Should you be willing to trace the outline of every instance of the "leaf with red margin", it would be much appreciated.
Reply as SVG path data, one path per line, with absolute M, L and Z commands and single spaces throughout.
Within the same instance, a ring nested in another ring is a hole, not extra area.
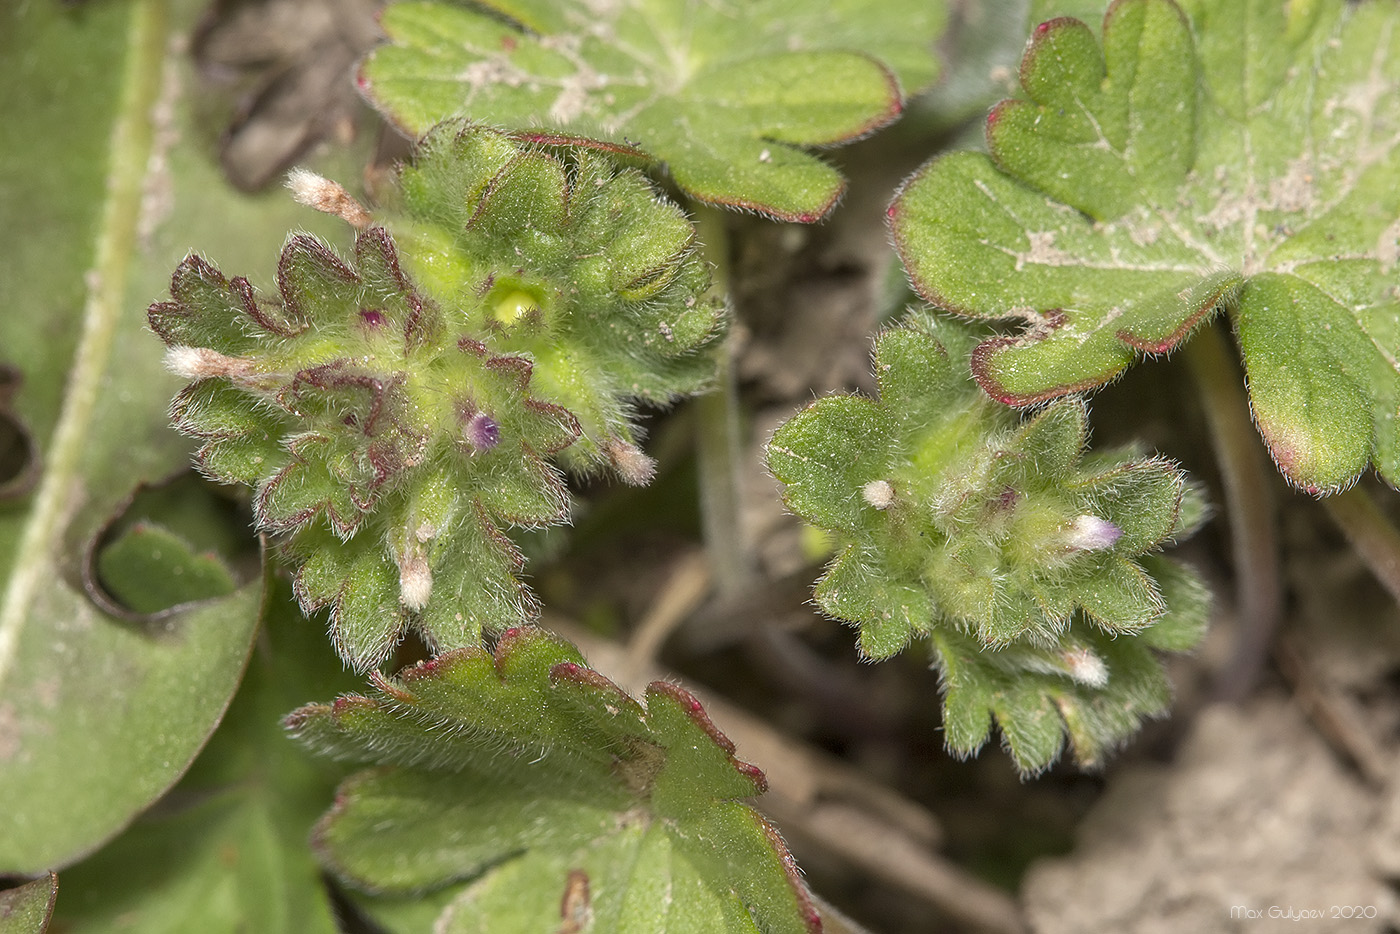
M 1315 493 L 1340 489 L 1372 463 L 1388 482 L 1400 483 L 1400 367 L 1396 353 L 1400 300 L 1394 268 L 1400 253 L 1400 21 L 1392 4 L 1251 4 L 1210 0 L 1114 0 L 1105 14 L 1101 37 L 1080 21 L 1059 17 L 1035 29 L 1020 74 L 1024 96 L 995 107 L 986 125 L 991 158 L 961 152 L 931 161 L 906 184 L 889 212 L 898 248 L 920 295 L 944 310 L 977 317 L 1020 320 L 1023 330 L 986 341 L 973 357 L 974 372 L 987 393 L 1019 406 L 1094 387 L 1116 376 L 1140 354 L 1168 353 L 1214 313 L 1225 309 L 1235 321 L 1258 425 L 1287 479 Z
M 815 4 L 800 0 L 767 0 L 740 8 L 662 0 L 631 0 L 603 5 L 577 0 L 541 4 L 527 0 L 489 0 L 484 12 L 436 2 L 398 2 L 383 12 L 382 24 L 392 43 L 373 51 L 361 68 L 360 85 L 376 106 L 413 135 L 454 114 L 520 131 L 525 140 L 548 143 L 576 143 L 661 164 L 689 195 L 703 201 L 762 212 L 778 219 L 811 223 L 828 213 L 846 186 L 838 171 L 799 147 L 845 143 L 886 125 L 899 115 L 904 97 L 930 85 L 938 73 L 932 46 L 944 27 L 943 4 L 926 0 L 875 3 L 859 0 Z
M 540 630 L 507 630 L 492 654 L 482 649 L 457 650 L 407 670 L 393 681 L 378 678 L 375 693 L 302 708 L 286 719 L 292 735 L 315 750 L 338 758 L 379 764 L 347 779 L 313 837 L 324 863 L 344 880 L 371 893 L 418 892 L 470 880 L 437 921 L 444 931 L 556 930 L 567 916 L 591 916 L 594 930 L 633 934 L 688 930 L 816 934 L 821 925 L 794 864 L 776 831 L 743 800 L 766 790 L 762 772 L 736 758 L 733 744 L 715 727 L 693 696 L 675 684 L 653 683 L 642 706 L 586 664 L 573 646 Z
M 52 916 L 58 889 L 58 876 L 51 871 L 46 878 L 38 879 L 11 889 L 0 891 L 0 934 L 42 934 L 47 930 Z

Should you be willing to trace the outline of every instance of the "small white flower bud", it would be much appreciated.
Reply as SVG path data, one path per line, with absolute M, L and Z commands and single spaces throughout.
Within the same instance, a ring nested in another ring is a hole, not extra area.
M 164 366 L 173 373 L 186 379 L 194 380 L 210 378 L 235 378 L 247 375 L 252 367 L 246 359 L 224 355 L 212 349 L 177 345 L 168 348 L 164 358 Z
M 1084 551 L 1103 551 L 1113 546 L 1123 533 L 1122 529 L 1110 521 L 1091 515 L 1079 515 L 1071 522 L 1066 539 L 1068 545 L 1074 549 Z
M 339 184 L 306 169 L 294 168 L 288 173 L 286 185 L 297 202 L 325 213 L 340 217 L 357 229 L 368 227 L 373 221 L 368 211 Z
M 656 462 L 634 445 L 616 438 L 610 438 L 604 444 L 604 452 L 624 482 L 634 486 L 645 486 L 654 478 L 656 470 Z
M 862 496 L 869 505 L 878 510 L 884 510 L 890 507 L 894 502 L 895 494 L 892 484 L 885 480 L 873 480 L 864 485 L 862 489 Z
M 1062 657 L 1066 667 L 1066 672 L 1074 681 L 1090 687 L 1101 688 L 1107 684 L 1109 675 L 1103 660 L 1087 647 L 1078 646 L 1064 650 Z
M 433 578 L 431 569 L 421 551 L 416 548 L 412 548 L 399 557 L 400 581 L 400 600 L 403 606 L 412 611 L 421 611 L 430 599 L 433 587 Z

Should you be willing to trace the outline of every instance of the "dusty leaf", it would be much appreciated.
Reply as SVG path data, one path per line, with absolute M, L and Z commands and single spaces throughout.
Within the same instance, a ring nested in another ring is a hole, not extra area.
M 381 22 L 392 43 L 375 51 L 362 67 L 361 82 L 376 105 L 414 135 L 451 114 L 509 127 L 546 142 L 578 141 L 665 165 L 677 183 L 699 200 L 757 210 L 782 219 L 810 222 L 827 213 L 845 186 L 839 172 L 799 147 L 837 144 L 870 132 L 898 116 L 904 96 L 932 83 L 937 71 L 931 48 L 944 22 L 941 2 L 881 3 L 856 0 L 822 4 L 777 0 L 737 7 L 658 0 L 618 2 L 491 0 L 480 10 L 433 2 L 404 2 L 387 8 Z
M 764 791 L 763 773 L 735 758 L 733 745 L 714 727 L 695 698 L 674 684 L 653 683 L 643 706 L 586 666 L 574 647 L 538 630 L 510 630 L 492 653 L 477 648 L 453 652 L 409 669 L 370 696 L 343 696 L 332 705 L 305 706 L 286 720 L 292 734 L 312 748 L 339 758 L 379 764 L 348 778 L 314 836 L 316 849 L 335 874 L 365 891 L 392 895 L 436 889 L 462 879 L 470 882 L 436 920 L 438 931 L 594 930 L 631 934 L 690 931 L 812 934 L 821 928 L 796 869 L 774 829 L 742 800 Z
M 973 356 L 974 371 L 987 392 L 1006 403 L 1027 404 L 1098 385 L 1118 374 L 1140 353 L 1167 353 L 1212 313 L 1225 308 L 1233 319 L 1246 365 L 1254 414 L 1280 468 L 1293 483 L 1318 492 L 1342 488 L 1371 463 L 1392 483 L 1400 482 L 1400 369 L 1396 265 L 1400 244 L 1400 16 L 1390 3 L 1308 4 L 1118 0 L 1107 9 L 1101 32 L 1071 18 L 1049 20 L 1034 31 L 1021 71 L 1023 96 L 995 107 L 986 128 L 992 158 L 964 153 L 936 158 L 908 183 L 890 213 L 898 247 L 920 293 L 946 311 L 1022 322 L 1020 332 L 988 339 Z

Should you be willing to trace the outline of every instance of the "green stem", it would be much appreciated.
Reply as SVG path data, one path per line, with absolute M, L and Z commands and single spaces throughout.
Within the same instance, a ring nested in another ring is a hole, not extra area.
M 1251 421 L 1243 381 L 1229 343 L 1219 324 L 1204 327 L 1187 345 L 1184 352 L 1200 392 L 1222 480 L 1235 569 L 1239 622 L 1231 659 L 1217 678 L 1216 693 L 1225 700 L 1239 700 L 1248 694 L 1262 670 L 1282 612 L 1282 590 L 1275 510 L 1271 494 L 1274 473 Z
M 737 380 L 733 367 L 734 346 L 732 336 L 720 349 L 715 391 L 695 400 L 693 410 L 695 419 L 701 517 L 706 552 L 720 596 L 730 598 L 743 591 L 750 582 L 753 567 L 741 523 L 742 491 L 742 444 Z M 729 243 L 725 214 L 717 209 L 696 204 L 693 208 L 705 258 L 714 268 L 711 292 L 729 298 Z
M 1322 501 L 1332 519 L 1336 522 L 1365 564 L 1396 601 L 1400 603 L 1400 531 L 1380 509 L 1371 495 L 1358 485 L 1346 491 L 1326 497 Z

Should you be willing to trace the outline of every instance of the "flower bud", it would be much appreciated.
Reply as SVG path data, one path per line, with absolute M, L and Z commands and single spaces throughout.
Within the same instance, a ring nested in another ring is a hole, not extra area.
M 862 487 L 862 496 L 867 504 L 878 510 L 885 510 L 893 504 L 895 495 L 893 486 L 887 480 L 875 480 L 869 482 Z
M 1076 517 L 1070 524 L 1065 542 L 1072 548 L 1081 551 L 1102 551 L 1112 547 L 1123 534 L 1123 530 L 1110 521 L 1091 515 L 1086 514 Z

